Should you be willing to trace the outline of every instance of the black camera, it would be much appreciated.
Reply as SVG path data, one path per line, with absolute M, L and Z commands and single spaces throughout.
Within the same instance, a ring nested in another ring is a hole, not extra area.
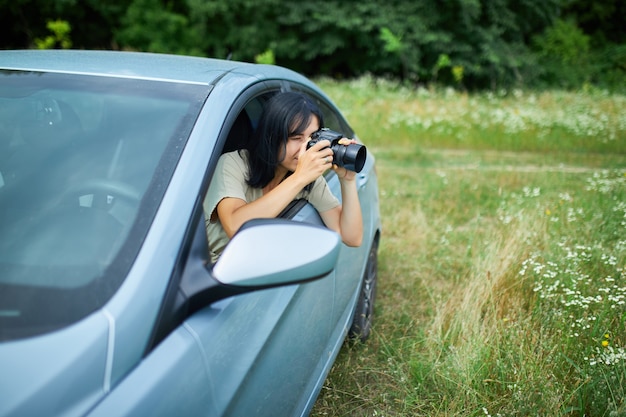
M 323 128 L 311 135 L 311 139 L 307 144 L 307 150 L 320 140 L 327 140 L 331 142 L 330 148 L 333 152 L 333 159 L 332 163 L 336 165 L 358 173 L 361 171 L 365 163 L 367 154 L 365 146 L 357 144 L 342 145 L 338 141 L 344 137 L 344 134 L 325 128 Z

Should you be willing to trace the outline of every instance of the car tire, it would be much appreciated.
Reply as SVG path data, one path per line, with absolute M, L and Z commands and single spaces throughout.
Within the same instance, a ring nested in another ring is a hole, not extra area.
M 368 257 L 368 261 L 365 270 L 362 284 L 355 310 L 353 321 L 348 333 L 349 338 L 365 342 L 370 335 L 372 325 L 377 284 L 378 262 L 378 239 L 375 239 L 371 247 Z

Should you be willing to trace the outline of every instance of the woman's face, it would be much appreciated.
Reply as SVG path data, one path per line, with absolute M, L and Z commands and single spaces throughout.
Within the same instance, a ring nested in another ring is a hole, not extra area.
M 309 124 L 301 134 L 296 134 L 288 137 L 287 140 L 286 146 L 279 156 L 279 160 L 283 160 L 280 165 L 289 171 L 295 171 L 298 163 L 298 158 L 301 152 L 306 149 L 305 147 L 307 142 L 310 141 L 312 134 L 320 129 L 319 121 L 317 117 L 313 116 Z

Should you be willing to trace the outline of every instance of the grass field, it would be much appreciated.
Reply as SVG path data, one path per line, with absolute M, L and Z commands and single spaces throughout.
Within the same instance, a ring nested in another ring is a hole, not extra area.
M 373 333 L 367 344 L 349 342 L 345 344 L 316 404 L 311 416 L 626 416 L 626 98 L 597 91 L 532 93 L 519 91 L 495 94 L 476 94 L 408 89 L 380 80 L 364 79 L 349 82 L 317 81 L 339 105 L 376 158 L 380 184 L 383 231 L 379 255 L 379 283 Z

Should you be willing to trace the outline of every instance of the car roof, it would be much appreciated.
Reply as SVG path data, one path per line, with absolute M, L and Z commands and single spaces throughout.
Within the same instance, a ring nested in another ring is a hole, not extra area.
M 290 70 L 278 66 L 255 64 L 210 58 L 138 52 L 78 50 L 0 50 L 0 69 L 70 73 L 130 78 L 151 79 L 206 84 L 214 83 L 226 73 L 232 72 L 260 79 L 277 79 L 284 78 L 307 83 L 304 77 Z

